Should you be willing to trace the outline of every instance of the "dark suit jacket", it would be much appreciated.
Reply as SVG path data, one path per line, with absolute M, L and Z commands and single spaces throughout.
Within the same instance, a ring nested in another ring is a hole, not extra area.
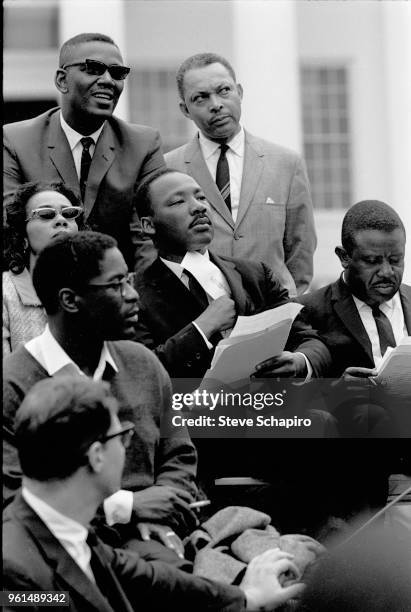
M 313 255 L 316 245 L 313 211 L 307 174 L 301 157 L 293 151 L 255 136 L 245 131 L 244 163 L 238 215 L 235 223 L 208 169 L 202 154 L 197 135 L 190 142 L 164 155 L 167 166 L 189 174 L 200 184 L 212 208 L 215 232 L 211 248 L 220 255 L 237 257 L 257 262 L 262 261 L 272 269 L 292 296 L 307 289 L 313 275 Z
M 114 609 L 103 596 L 101 592 L 88 578 L 37 515 L 19 494 L 5 512 L 3 523 L 3 589 L 8 590 L 40 590 L 69 591 L 70 607 L 62 607 L 57 609 L 75 612 L 125 612 L 154 610 L 161 612 L 165 610 L 192 611 L 218 610 L 229 612 L 245 610 L 245 595 L 239 588 L 209 581 L 180 571 L 160 562 L 146 562 L 135 553 L 106 546 L 97 537 L 93 550 L 106 579 L 106 586 L 111 583 L 116 600 Z M 44 610 L 39 605 L 29 609 Z M 21 610 L 10 606 L 9 610 Z
M 140 310 L 137 331 L 137 340 L 154 350 L 171 376 L 184 378 L 203 377 L 210 364 L 213 352 L 208 349 L 202 337 L 192 323 L 201 313 L 203 309 L 194 296 L 165 264 L 158 258 L 151 266 L 137 277 L 137 287 L 140 297 Z M 265 264 L 227 257 L 220 257 L 210 252 L 210 258 L 222 271 L 230 287 L 236 306 L 237 315 L 251 315 L 283 304 L 288 301 L 288 293 Z M 330 357 L 326 348 L 311 328 L 297 319 L 293 326 L 285 350 L 297 350 L 305 353 L 313 366 L 314 374 L 318 376 L 328 365 Z
M 130 124 L 111 116 L 107 121 L 97 142 L 89 173 L 85 195 L 85 217 L 91 229 L 109 234 L 116 238 L 129 266 L 134 268 L 135 249 L 140 246 L 140 233 L 137 227 L 136 214 L 133 208 L 133 194 L 135 186 L 146 176 L 163 166 L 164 161 L 160 148 L 160 138 L 156 131 L 146 126 Z M 4 192 L 6 199 L 12 196 L 18 186 L 28 181 L 63 181 L 80 195 L 79 182 L 68 142 L 60 124 L 58 108 L 53 108 L 45 113 L 29 120 L 9 124 L 4 127 Z
M 359 315 L 350 291 L 341 278 L 339 280 L 312 293 L 306 294 L 297 300 L 306 307 L 301 314 L 315 328 L 326 343 L 331 353 L 332 362 L 328 375 L 332 377 L 339 377 L 347 367 L 352 366 L 374 368 L 371 343 Z M 400 288 L 400 294 L 407 330 L 411 335 L 411 287 L 403 284 Z

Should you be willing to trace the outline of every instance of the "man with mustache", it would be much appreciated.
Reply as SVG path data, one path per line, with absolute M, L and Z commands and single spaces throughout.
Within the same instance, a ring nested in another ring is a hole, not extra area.
M 142 183 L 136 195 L 139 216 L 145 233 L 151 237 L 158 251 L 158 257 L 151 266 L 138 275 L 136 284 L 140 297 L 140 313 L 136 339 L 154 350 L 172 377 L 190 378 L 203 376 L 210 364 L 214 349 L 224 332 L 232 328 L 238 315 L 251 315 L 287 303 L 288 292 L 265 264 L 242 259 L 220 256 L 208 250 L 214 232 L 210 206 L 200 186 L 191 176 L 170 169 L 157 171 Z M 293 326 L 284 352 L 261 366 L 257 374 L 268 376 L 304 377 L 312 373 L 317 376 L 326 368 L 329 356 L 326 348 L 309 325 L 302 324 L 297 320 Z
M 402 283 L 406 235 L 404 226 L 398 214 L 384 202 L 373 200 L 366 200 L 353 205 L 347 212 L 342 223 L 342 245 L 335 249 L 344 270 L 340 278 L 334 283 L 299 298 L 299 302 L 305 306 L 303 313 L 326 341 L 332 356 L 332 361 L 329 376 L 340 377 L 348 367 L 350 375 L 369 375 L 371 369 L 378 366 L 388 346 L 395 346 L 405 336 L 411 334 L 411 287 Z
M 200 53 L 187 58 L 177 70 L 177 84 L 182 114 L 194 122 L 199 131 L 191 141 L 165 155 L 168 167 L 187 173 L 198 182 L 211 206 L 215 231 L 212 248 L 217 253 L 266 263 L 276 274 L 291 296 L 304 293 L 311 281 L 313 272 L 313 257 L 316 241 L 312 205 L 307 174 L 300 156 L 291 150 L 250 134 L 240 123 L 243 88 L 236 80 L 234 69 L 225 58 L 214 53 Z
M 105 514 L 108 524 L 114 526 L 121 543 L 136 546 L 142 554 L 158 555 L 171 562 L 180 563 L 178 555 L 182 556 L 182 546 L 179 536 L 184 537 L 197 523 L 196 515 L 189 505 L 194 500 L 197 490 L 194 480 L 196 471 L 196 452 L 184 427 L 180 432 L 171 431 L 168 435 L 159 430 L 171 409 L 171 385 L 168 375 L 152 352 L 133 341 L 138 317 L 138 296 L 133 286 L 133 275 L 128 274 L 127 266 L 114 238 L 100 233 L 87 231 L 58 237 L 40 253 L 33 274 L 33 284 L 47 315 L 48 324 L 44 332 L 16 350 L 4 361 L 3 384 L 3 466 L 4 502 L 9 503 L 21 484 L 21 473 L 15 445 L 14 430 L 15 413 L 27 393 L 37 381 L 68 374 L 107 381 L 120 406 L 120 417 L 136 424 L 136 435 L 127 454 L 121 490 L 105 503 Z M 114 529 L 109 532 L 115 536 Z
M 9 198 L 21 184 L 31 181 L 63 181 L 79 195 L 84 203 L 85 219 L 91 229 L 109 234 L 115 238 L 129 268 L 134 270 L 136 249 L 141 245 L 135 222 L 135 212 L 132 205 L 134 189 L 143 178 L 164 165 L 158 132 L 149 127 L 124 122 L 113 115 L 131 68 L 125 66 L 119 48 L 110 37 L 99 33 L 81 33 L 67 40 L 61 47 L 55 78 L 55 85 L 61 97 L 61 105 L 31 119 L 6 125 L 4 129 L 4 167 L 3 178 L 5 199 Z

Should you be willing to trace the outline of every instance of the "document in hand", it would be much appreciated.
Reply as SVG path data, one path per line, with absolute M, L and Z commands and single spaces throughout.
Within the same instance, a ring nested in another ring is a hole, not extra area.
M 301 304 L 289 303 L 273 309 L 268 310 L 258 314 L 249 316 L 239 316 L 230 336 L 220 341 L 216 348 L 210 369 L 205 373 L 204 380 L 211 379 L 228 384 L 249 377 L 255 370 L 256 364 L 281 353 L 284 349 L 293 321 L 302 308 Z
M 377 384 L 383 381 L 386 384 L 398 384 L 405 385 L 409 388 L 411 388 L 411 336 L 405 336 L 395 348 L 388 348 L 377 370 L 378 373 L 376 379 Z

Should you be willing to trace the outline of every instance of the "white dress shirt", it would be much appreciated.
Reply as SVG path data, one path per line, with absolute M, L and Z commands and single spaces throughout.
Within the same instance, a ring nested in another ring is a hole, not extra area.
M 373 316 L 371 307 L 353 295 L 352 296 L 356 307 L 360 317 L 371 343 L 373 356 L 375 367 L 378 367 L 382 359 L 380 347 L 379 337 L 375 320 Z M 405 323 L 403 311 L 399 291 L 391 299 L 381 304 L 380 309 L 387 317 L 391 324 L 395 340 L 398 345 L 403 337 L 408 335 Z
M 226 152 L 230 175 L 230 186 L 231 212 L 234 222 L 237 218 L 239 205 L 244 162 L 245 136 L 242 126 L 240 130 L 230 141 L 226 143 L 229 147 Z M 199 143 L 205 162 L 212 177 L 215 181 L 217 165 L 221 150 L 219 144 L 207 138 L 199 131 Z
M 59 512 L 30 491 L 26 487 L 22 487 L 22 496 L 26 502 L 40 518 L 81 569 L 91 581 L 96 582 L 90 565 L 91 551 L 87 543 L 88 530 L 84 526 Z
M 60 111 L 60 121 L 62 129 L 66 136 L 72 153 L 75 166 L 78 178 L 80 178 L 82 151 L 83 153 L 83 147 L 80 141 L 84 136 L 70 127 L 64 119 Z M 104 127 L 104 122 L 101 127 L 93 133 L 89 135 L 93 140 L 94 144 L 90 145 L 89 152 L 90 156 L 92 159 L 97 141 Z
M 85 375 L 78 366 L 71 359 L 53 336 L 47 324 L 44 332 L 25 344 L 26 349 L 46 371 L 50 376 L 54 376 L 61 370 L 69 365 L 74 366 L 80 375 Z M 131 517 L 133 502 L 133 493 L 130 491 L 120 490 L 108 498 L 104 502 L 104 509 L 107 522 L 110 525 L 117 523 L 128 523 Z M 109 351 L 107 343 L 104 342 L 98 365 L 93 375 L 93 380 L 98 381 L 102 379 L 107 363 L 118 373 L 118 368 L 112 356 Z

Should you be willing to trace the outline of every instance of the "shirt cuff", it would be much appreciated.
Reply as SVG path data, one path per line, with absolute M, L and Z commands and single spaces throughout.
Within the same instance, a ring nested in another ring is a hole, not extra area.
M 103 505 L 107 524 L 110 526 L 116 523 L 128 523 L 131 519 L 133 504 L 133 495 L 132 491 L 120 490 L 104 500 Z
M 210 349 L 210 350 L 214 348 L 212 344 L 209 341 L 202 330 L 201 329 L 193 320 L 192 323 L 194 327 L 195 327 L 202 337 L 208 349 Z
M 306 382 L 310 381 L 312 377 L 313 371 L 312 367 L 309 360 L 305 354 L 301 352 L 297 352 L 294 354 L 299 354 L 303 356 L 305 360 L 307 369 L 307 373 L 306 377 L 302 383 L 297 383 L 299 384 L 303 384 Z

